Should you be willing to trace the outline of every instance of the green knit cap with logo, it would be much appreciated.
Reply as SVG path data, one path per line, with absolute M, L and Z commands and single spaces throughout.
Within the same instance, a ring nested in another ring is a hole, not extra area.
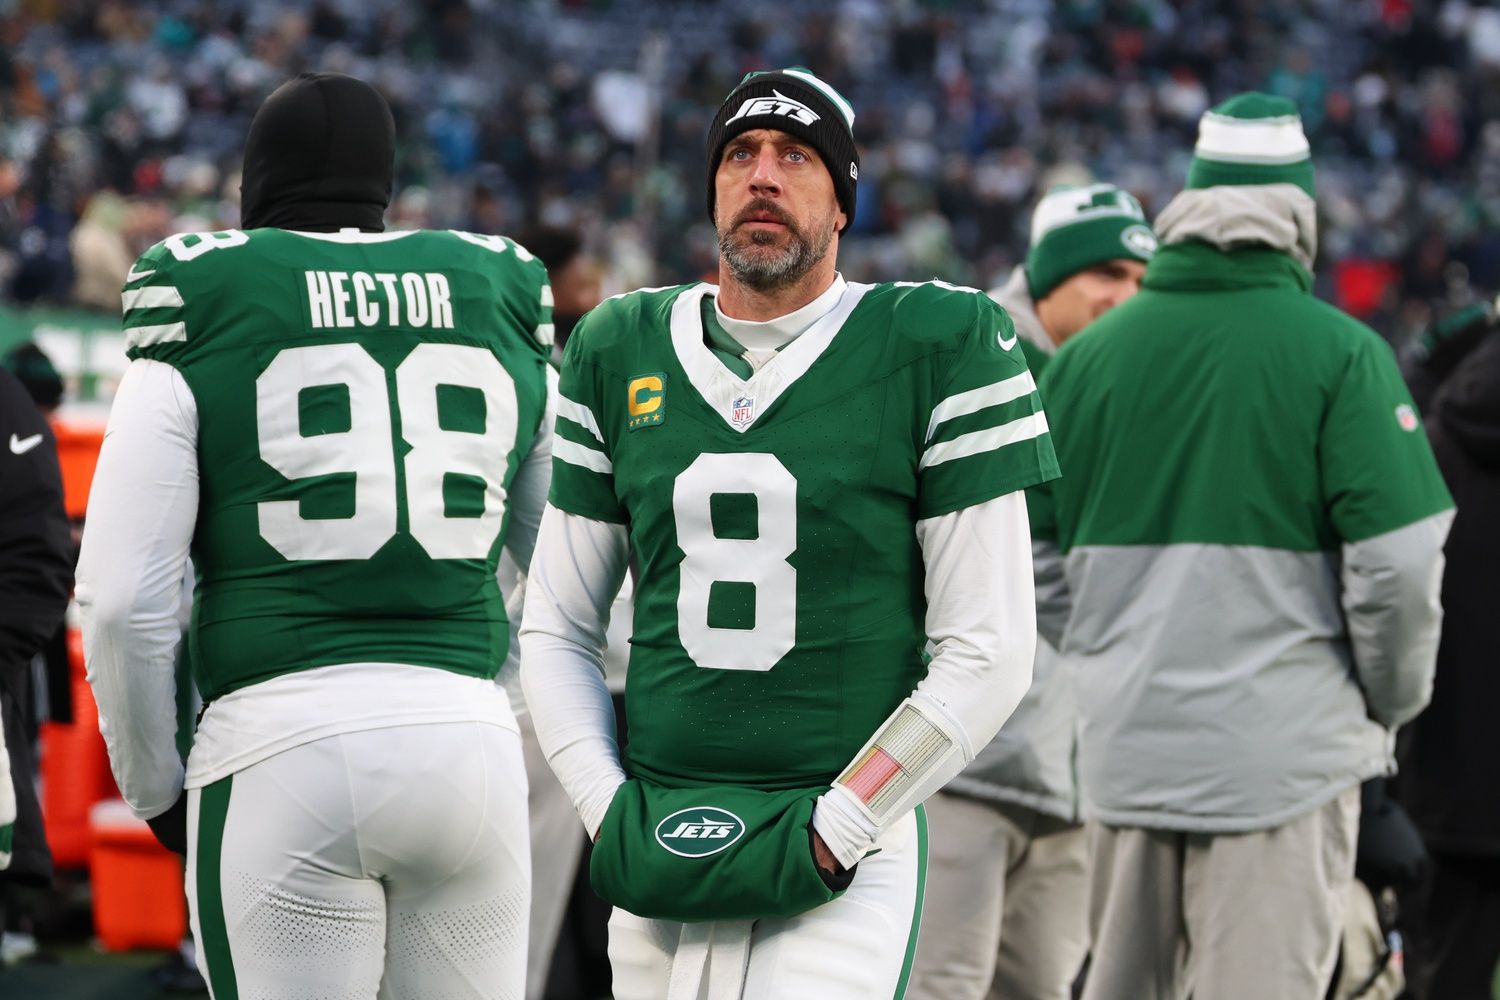
M 796 136 L 815 148 L 831 176 L 838 205 L 851 221 L 854 217 L 860 160 L 853 134 L 855 114 L 851 105 L 836 89 L 801 66 L 771 71 L 751 71 L 725 99 L 712 122 L 708 135 L 707 204 L 710 221 L 714 221 L 716 191 L 715 175 L 725 147 L 734 136 L 753 129 L 776 129 Z
M 1249 91 L 1233 97 L 1205 113 L 1200 120 L 1199 134 L 1186 184 L 1189 189 L 1231 185 L 1293 184 L 1315 197 L 1313 165 L 1308 142 L 1295 104 L 1289 99 Z
M 1030 249 L 1024 266 L 1033 300 L 1040 300 L 1076 273 L 1111 260 L 1130 259 L 1148 263 L 1159 245 L 1139 203 L 1132 195 L 1110 184 L 1054 187 L 1038 204 L 1032 219 Z

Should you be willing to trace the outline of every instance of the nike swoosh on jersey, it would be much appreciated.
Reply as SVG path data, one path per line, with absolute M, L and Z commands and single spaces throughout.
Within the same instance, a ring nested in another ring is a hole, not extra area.
M 125 283 L 128 284 L 147 277 L 155 273 L 155 269 L 136 271 L 133 264 L 125 277 Z
M 10 436 L 9 446 L 12 453 L 18 455 L 26 453 L 42 442 L 44 436 L 39 433 L 22 439 L 17 437 L 14 433 Z
M 1008 352 L 1015 347 L 1018 340 L 1018 334 L 1013 334 L 1008 340 L 1002 336 L 997 334 L 997 341 L 1003 350 Z

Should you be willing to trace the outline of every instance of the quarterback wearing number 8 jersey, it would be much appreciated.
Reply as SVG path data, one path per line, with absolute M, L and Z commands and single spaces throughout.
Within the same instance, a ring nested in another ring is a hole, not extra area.
M 853 214 L 858 167 L 849 103 L 816 75 L 798 69 L 749 75 L 723 104 L 708 135 L 709 207 L 721 240 L 720 282 L 630 293 L 604 302 L 576 328 L 562 365 L 552 489 L 529 579 L 521 674 L 541 744 L 596 842 L 590 869 L 595 889 L 613 904 L 610 945 L 615 995 L 623 1000 L 808 997 L 867 1000 L 901 994 L 916 937 L 926 852 L 921 800 L 944 785 L 993 735 L 1029 686 L 1035 621 L 1024 489 L 1058 474 L 1044 413 L 1008 316 L 983 293 L 936 282 L 860 285 L 836 272 L 837 243 Z M 628 684 L 629 743 L 621 755 L 598 662 L 608 608 L 631 554 L 639 565 Z
M 90 500 L 79 577 L 86 655 L 114 771 L 125 799 L 167 845 L 188 853 L 187 886 L 200 966 L 215 998 L 521 998 L 523 985 L 529 869 L 524 768 L 515 719 L 496 677 L 509 633 L 496 573 L 502 545 L 526 567 L 550 477 L 550 296 L 543 265 L 506 238 L 455 232 L 383 232 L 395 136 L 389 108 L 370 86 L 345 76 L 299 76 L 270 96 L 252 124 L 245 152 L 242 230 L 175 236 L 148 251 L 132 268 L 122 296 L 130 363 L 115 401 Z M 177 616 L 189 554 L 196 578 L 186 647 L 205 706 L 185 772 L 174 747 L 173 657 L 182 638 Z

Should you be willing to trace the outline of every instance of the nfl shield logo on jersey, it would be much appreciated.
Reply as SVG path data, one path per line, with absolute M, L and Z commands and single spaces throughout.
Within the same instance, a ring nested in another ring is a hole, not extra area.
M 753 396 L 739 396 L 732 401 L 730 416 L 730 422 L 736 427 L 744 427 L 753 420 L 755 401 Z

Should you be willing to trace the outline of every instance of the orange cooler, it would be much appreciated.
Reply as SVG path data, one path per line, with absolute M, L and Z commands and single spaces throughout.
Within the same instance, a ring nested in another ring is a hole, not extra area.
M 74 721 L 70 724 L 48 722 L 41 725 L 40 742 L 41 801 L 47 838 L 57 867 L 66 869 L 81 868 L 87 864 L 90 843 L 89 810 L 98 802 L 118 795 L 110 770 L 105 744 L 99 731 L 96 705 L 85 677 L 81 638 L 77 629 L 72 627 L 67 635 L 72 671 Z
M 188 923 L 182 858 L 159 845 L 145 822 L 136 818 L 124 801 L 116 799 L 97 803 L 90 812 L 90 870 L 95 930 L 105 950 L 116 951 L 142 948 L 176 949 L 185 935 Z

